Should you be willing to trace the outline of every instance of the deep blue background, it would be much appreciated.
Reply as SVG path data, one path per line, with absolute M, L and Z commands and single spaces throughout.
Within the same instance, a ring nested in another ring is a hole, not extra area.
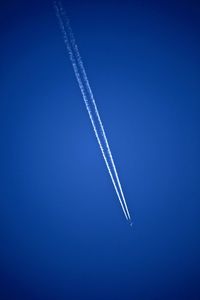
M 75 34 L 106 130 L 133 220 L 133 228 L 126 223 L 100 152 L 76 81 L 65 48 L 51 1 L 7 1 L 2 2 L 0 11 L 1 23 L 1 70 L 0 113 L 1 132 L 0 167 L 0 300 L 17 300 L 101 299 L 172 300 L 200 300 L 200 186 L 199 182 L 200 176 L 200 101 L 200 10 L 197 1 L 181 1 L 81 1 L 64 2 Z

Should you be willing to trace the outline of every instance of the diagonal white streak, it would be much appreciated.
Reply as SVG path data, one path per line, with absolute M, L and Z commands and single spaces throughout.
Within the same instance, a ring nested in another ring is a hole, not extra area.
M 117 195 L 121 206 L 125 216 L 127 220 L 131 220 L 130 216 L 125 199 L 121 186 L 114 162 L 104 129 L 93 95 L 92 91 L 89 84 L 82 60 L 79 53 L 71 28 L 69 25 L 69 22 L 65 15 L 64 11 L 60 3 L 58 8 L 56 1 L 54 5 L 55 6 L 56 14 L 58 18 L 60 27 L 64 38 L 64 42 L 67 48 L 70 60 L 80 89 L 92 124 L 95 134 L 105 162 L 110 176 Z M 87 93 L 88 93 L 94 107 L 95 113 L 98 120 L 101 131 L 104 141 L 106 145 L 106 149 L 110 159 L 112 168 L 118 184 L 118 188 L 114 178 L 102 144 L 93 118 L 91 109 L 87 97 Z M 66 32 L 65 25 L 68 27 Z M 65 24 L 64 22 L 62 16 L 65 20 Z M 118 190 L 119 187 L 120 193 Z
M 106 135 L 100 116 L 97 107 L 89 82 L 87 76 L 78 48 L 77 44 L 76 44 L 74 36 L 68 20 L 62 7 L 60 3 L 60 9 L 62 14 L 65 18 L 65 22 L 69 33 L 71 43 L 77 59 L 78 64 L 80 68 L 81 74 L 82 72 L 84 83 L 85 81 L 85 86 L 89 94 L 92 101 L 99 124 L 101 129 L 101 133 L 103 137 L 104 141 L 106 145 L 106 149 L 110 159 L 111 163 L 119 188 L 127 214 L 129 218 L 130 219 L 131 219 L 129 211 L 126 202 L 121 185 L 116 168 L 112 155 L 108 141 Z

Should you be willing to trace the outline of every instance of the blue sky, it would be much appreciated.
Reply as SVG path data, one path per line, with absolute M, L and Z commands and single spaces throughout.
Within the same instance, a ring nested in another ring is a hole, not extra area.
M 51 1 L 34 2 L 16 1 L 1 4 L 1 82 L 0 119 L 1 125 L 0 176 L 1 180 L 0 195 L 0 299 L 51 299 L 78 299 L 195 300 L 200 299 L 199 279 L 200 275 L 200 224 L 199 220 L 200 206 L 200 168 L 199 150 L 200 108 L 199 95 L 200 63 L 199 54 L 200 8 L 197 2 L 190 1 L 120 1 L 62 1 L 69 16 L 110 144 L 130 211 L 133 217 L 133 227 L 129 226 L 125 220 L 95 138 L 62 38 Z

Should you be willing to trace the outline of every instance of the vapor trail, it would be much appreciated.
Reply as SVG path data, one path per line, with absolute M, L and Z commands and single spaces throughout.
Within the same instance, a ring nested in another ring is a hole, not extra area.
M 65 18 L 65 22 L 69 33 L 71 43 L 81 72 L 83 77 L 83 81 L 85 82 L 85 86 L 87 90 L 92 101 L 99 124 L 101 129 L 101 133 L 103 137 L 106 147 L 107 152 L 109 156 L 111 163 L 119 188 L 127 214 L 129 219 L 131 219 L 129 211 L 126 202 L 121 185 L 116 168 L 112 155 L 108 142 L 104 128 L 102 123 L 92 91 L 89 83 L 85 69 L 78 48 L 77 44 L 76 44 L 74 36 L 68 20 L 62 7 L 60 3 L 60 9 L 62 14 Z
M 121 186 L 114 162 L 107 139 L 103 125 L 94 99 L 92 91 L 90 87 L 80 54 L 74 38 L 73 33 L 69 24 L 69 22 L 62 7 L 61 3 L 59 3 L 59 8 L 56 1 L 54 4 L 56 12 L 59 22 L 62 33 L 63 33 L 64 41 L 68 51 L 69 57 L 73 67 L 75 75 L 79 85 L 91 122 L 100 148 L 105 162 L 117 195 L 123 211 L 125 216 L 127 220 L 131 221 L 130 215 L 127 206 L 123 192 Z M 100 126 L 100 132 L 103 137 L 104 142 L 106 146 L 106 150 L 109 156 L 111 162 L 111 168 L 110 168 L 104 149 L 95 124 L 95 120 L 94 120 L 89 102 L 89 98 L 92 102 L 94 111 L 98 120 L 98 126 Z M 117 181 L 118 186 L 117 186 L 111 170 L 112 167 L 114 174 Z M 119 194 L 118 187 L 121 190 Z M 65 24 L 67 28 L 65 30 Z

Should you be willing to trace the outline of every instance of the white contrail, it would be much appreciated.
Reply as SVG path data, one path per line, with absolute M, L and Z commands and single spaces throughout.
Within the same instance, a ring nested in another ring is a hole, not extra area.
M 116 168 L 112 155 L 108 142 L 103 125 L 99 114 L 95 100 L 92 92 L 82 60 L 76 43 L 75 40 L 72 30 L 70 26 L 68 18 L 67 18 L 63 9 L 61 3 L 59 3 L 60 5 L 61 14 L 65 17 L 65 23 L 67 27 L 69 33 L 70 39 L 70 41 L 73 47 L 78 64 L 80 68 L 80 70 L 83 76 L 83 79 L 85 83 L 85 87 L 86 87 L 95 110 L 95 113 L 97 117 L 100 126 L 101 132 L 102 135 L 106 146 L 107 152 L 109 156 L 111 163 L 119 188 L 127 214 L 129 218 L 130 219 L 131 219 L 129 211 L 126 202 L 121 185 Z
M 77 80 L 88 112 L 97 140 L 99 145 L 110 176 L 113 184 L 126 219 L 130 221 L 131 220 L 129 212 L 126 203 L 121 186 L 116 169 L 112 156 L 101 120 L 99 115 L 95 101 L 88 81 L 84 67 L 71 29 L 69 25 L 68 20 L 65 20 L 65 24 L 67 27 L 68 33 L 65 29 L 64 23 L 62 17 L 63 16 L 65 17 L 63 8 L 60 3 L 60 9 L 55 1 L 54 7 L 55 5 L 56 12 L 64 39 L 65 44 L 67 48 L 68 52 L 74 71 Z M 101 133 L 104 139 L 109 157 L 110 157 L 111 163 L 121 194 L 121 196 L 119 192 L 112 173 L 101 142 L 92 114 L 90 106 L 88 102 L 87 92 L 88 92 L 94 106 L 95 112 L 101 129 Z M 82 78 L 80 77 L 82 72 Z M 122 201 L 121 199 L 122 195 Z M 69 39 L 68 37 L 69 34 Z M 74 49 L 74 54 L 73 52 Z M 123 204 L 122 202 L 123 199 Z

